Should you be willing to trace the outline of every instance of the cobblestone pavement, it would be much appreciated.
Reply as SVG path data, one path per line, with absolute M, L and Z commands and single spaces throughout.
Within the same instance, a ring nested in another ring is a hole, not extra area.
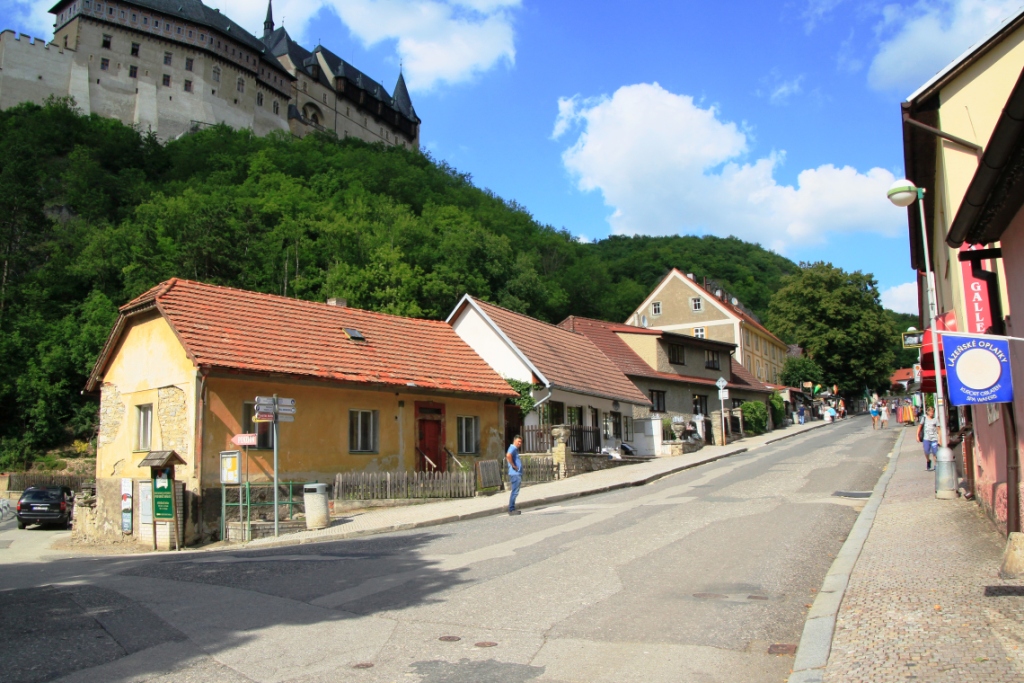
M 1024 581 L 1004 581 L 997 577 L 1004 541 L 974 502 L 935 500 L 933 472 L 926 472 L 924 458 L 912 433 L 908 433 L 892 478 L 852 577 L 838 616 L 831 654 L 824 676 L 825 683 L 877 683 L 899 681 L 1005 683 L 1024 681 Z

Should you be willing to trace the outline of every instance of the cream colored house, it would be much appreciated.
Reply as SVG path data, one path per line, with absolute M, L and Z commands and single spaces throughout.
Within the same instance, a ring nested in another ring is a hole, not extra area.
M 1019 128 L 1021 102 L 1010 94 L 1021 90 L 1024 76 L 1024 8 L 1006 19 L 1001 26 L 943 69 L 902 103 L 905 168 L 908 179 L 926 191 L 924 203 L 931 259 L 936 279 L 936 305 L 945 327 L 974 333 L 1022 334 L 1021 330 L 1012 331 L 1007 281 L 1017 276 L 1006 267 L 1013 249 L 997 242 L 1013 215 L 1013 199 L 1021 196 L 1020 185 L 1007 181 L 994 191 L 995 176 L 1019 177 L 1020 165 L 1013 161 L 1015 132 Z M 1007 430 L 1015 428 L 1005 406 L 979 406 L 975 408 L 950 408 L 947 413 L 953 428 L 970 420 L 974 433 L 974 447 L 964 454 L 966 475 L 983 509 L 1003 532 L 1020 530 L 1021 491 L 1014 449 L 1007 449 Z M 908 208 L 911 266 L 916 270 L 923 316 L 927 316 L 929 307 L 919 210 L 916 202 Z M 926 383 L 935 388 L 930 346 L 923 349 Z M 971 264 L 969 251 L 988 248 L 986 256 Z M 1020 400 L 1011 408 L 1016 411 L 1016 426 L 1024 417 Z M 1002 116 L 1004 135 L 995 138 Z M 998 223 L 1002 229 L 988 229 Z
M 685 274 L 673 268 L 628 319 L 626 325 L 666 331 L 733 344 L 737 346 L 735 358 L 747 371 L 762 382 L 777 382 L 788 352 L 787 345 L 769 331 L 736 299 L 712 283 L 699 284 L 693 274 Z
M 0 32 L 0 110 L 25 102 L 43 103 L 49 96 L 73 97 L 80 111 L 116 119 L 167 140 L 206 125 L 223 123 L 238 129 L 252 129 L 258 136 L 281 130 L 301 137 L 315 131 L 332 131 L 342 138 L 352 136 L 371 142 L 418 148 L 419 121 L 401 75 L 392 97 L 383 87 L 327 51 L 318 48 L 316 56 L 294 43 L 283 29 L 275 29 L 270 3 L 262 41 L 223 14 L 196 0 L 63 0 L 50 9 L 56 23 L 52 42 L 7 31 Z

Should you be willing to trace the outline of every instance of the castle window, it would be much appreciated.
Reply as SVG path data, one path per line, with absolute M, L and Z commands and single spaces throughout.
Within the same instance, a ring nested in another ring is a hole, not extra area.
M 191 80 L 185 80 L 184 83 L 184 90 L 187 92 L 193 92 L 193 84 Z
M 193 32 L 194 31 L 190 30 L 188 32 L 188 38 L 191 39 L 193 38 Z
M 258 92 L 257 95 L 257 105 L 262 107 L 264 99 L 263 94 L 262 92 Z
M 129 67 L 129 77 L 133 79 L 137 78 L 138 76 L 138 67 L 134 65 L 133 65 Z
M 218 67 L 214 67 L 212 74 L 212 78 L 214 82 L 220 82 L 221 71 Z
M 205 34 L 200 34 L 200 42 L 204 42 L 206 41 L 206 37 Z
M 98 13 L 102 13 L 103 8 L 102 4 L 98 3 L 97 3 L 95 7 L 95 9 Z
M 179 35 L 183 34 L 182 33 L 182 29 L 181 27 L 177 27 L 176 33 Z
M 111 35 L 104 34 L 102 37 L 102 47 L 105 49 L 111 49 L 112 39 Z
M 134 23 L 138 22 L 137 21 L 137 14 L 133 13 L 132 13 L 131 17 L 131 21 Z
M 143 17 L 143 24 L 144 26 L 149 24 L 149 18 L 147 17 Z
M 103 71 L 107 71 L 109 70 L 110 60 L 106 58 L 102 58 L 104 59 L 101 59 L 101 70 Z
M 279 105 L 278 101 L 275 100 L 273 103 L 273 111 L 275 115 L 279 114 Z
M 168 66 L 172 65 L 173 58 L 173 54 L 170 52 L 165 52 L 163 61 L 164 65 L 168 65 Z
M 188 71 L 193 71 L 193 66 L 194 62 L 192 58 L 186 58 L 185 63 L 185 69 Z
M 120 17 L 123 21 L 125 19 L 126 15 L 125 11 L 123 10 L 122 9 L 120 13 Z
M 154 29 L 159 30 L 160 26 L 160 22 L 159 20 L 155 20 L 153 25 L 154 27 Z
M 239 78 L 236 85 L 237 92 L 244 94 L 245 90 L 245 82 L 243 78 Z
M 328 99 L 327 95 L 325 92 L 322 96 L 323 101 L 326 105 L 328 101 Z
M 164 74 L 162 77 L 162 82 L 163 86 L 168 87 L 171 85 L 171 79 L 170 75 Z
M 109 7 L 108 5 L 108 14 L 109 16 L 113 16 L 115 13 L 115 11 L 113 7 Z
M 140 47 L 141 47 L 139 43 L 132 43 L 131 48 L 131 56 L 138 57 L 140 52 Z

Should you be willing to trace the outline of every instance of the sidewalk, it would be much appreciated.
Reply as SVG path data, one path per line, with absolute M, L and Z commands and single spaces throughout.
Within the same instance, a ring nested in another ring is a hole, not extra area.
M 830 656 L 822 679 L 827 683 L 878 683 L 894 681 L 1006 683 L 1024 681 L 1024 581 L 1003 581 L 997 575 L 1005 542 L 973 501 L 934 499 L 934 473 L 925 471 L 925 459 L 912 431 L 907 431 L 899 454 L 894 457 L 895 470 L 882 498 L 873 526 L 856 563 L 839 611 Z
M 766 434 L 741 440 L 734 445 L 709 446 L 691 455 L 658 458 L 649 462 L 593 472 L 558 481 L 522 487 L 516 507 L 525 508 L 547 505 L 570 499 L 627 487 L 643 485 L 674 473 L 746 451 L 829 425 L 817 420 L 810 424 L 793 426 Z M 364 513 L 323 529 L 254 540 L 243 547 L 248 548 L 272 547 L 339 540 L 355 537 L 424 527 L 500 514 L 507 512 L 508 494 L 504 492 L 490 496 L 453 500 L 414 506 L 390 508 Z

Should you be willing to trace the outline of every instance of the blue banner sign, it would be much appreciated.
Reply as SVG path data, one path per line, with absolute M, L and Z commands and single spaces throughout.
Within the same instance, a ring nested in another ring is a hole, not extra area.
M 998 337 L 943 333 L 942 338 L 943 353 L 948 384 L 950 405 L 959 406 L 1004 403 L 1012 403 L 1013 391 L 1010 361 L 1009 340 Z

